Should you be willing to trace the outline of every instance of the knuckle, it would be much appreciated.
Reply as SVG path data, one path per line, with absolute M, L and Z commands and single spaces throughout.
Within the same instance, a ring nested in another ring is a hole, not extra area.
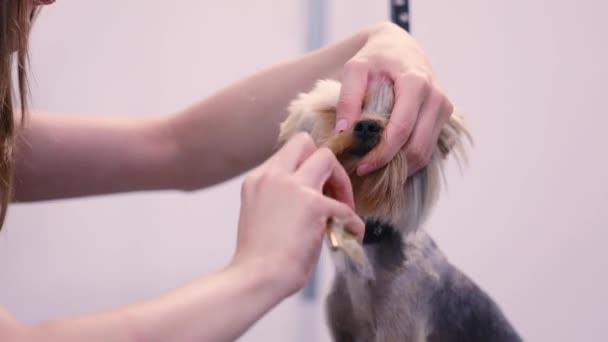
M 290 143 L 293 148 L 292 152 L 299 154 L 309 154 L 316 149 L 316 144 L 313 138 L 309 133 L 305 132 L 299 132 L 290 139 Z M 288 152 L 283 152 L 286 153 Z
M 433 87 L 427 98 L 427 102 L 430 110 L 432 108 L 432 115 L 436 115 L 437 119 L 441 122 L 445 122 L 450 116 L 454 112 L 454 107 L 445 94 L 439 89 L 435 87 Z
M 444 102 L 447 100 L 445 95 L 437 88 L 435 86 L 431 86 L 429 92 L 427 99 L 427 101 L 437 108 L 443 108 Z
M 276 178 L 274 177 L 273 176 L 273 172 L 269 170 L 263 173 L 259 176 L 258 180 L 255 185 L 259 188 L 259 187 L 263 187 L 269 185 L 267 184 Z
M 265 172 L 261 175 L 257 184 L 258 188 L 267 188 L 273 184 L 278 185 L 285 185 L 290 182 L 290 178 L 287 173 L 278 168 L 271 168 Z
M 349 206 L 344 203 L 340 202 L 338 202 L 337 207 L 337 209 L 340 215 L 343 216 L 343 219 L 347 220 L 352 218 L 353 214 L 352 211 Z
M 431 78 L 429 74 L 425 72 L 417 71 L 411 71 L 403 75 L 403 82 L 407 84 L 414 89 L 414 91 L 422 95 L 427 95 L 431 90 L 433 86 Z
M 344 72 L 356 72 L 354 73 L 367 72 L 369 69 L 369 64 L 366 62 L 362 60 L 356 59 L 352 59 L 345 63 L 344 68 Z
M 322 161 L 328 164 L 329 164 L 333 165 L 338 163 L 337 159 L 335 155 L 330 149 L 326 147 L 321 147 L 317 152 Z
M 418 144 L 412 146 L 408 149 L 410 162 L 411 162 L 418 166 L 426 164 L 425 163 L 425 159 L 427 158 L 427 154 L 425 149 L 422 145 Z
M 244 179 L 241 189 L 241 196 L 248 197 L 262 189 L 269 187 L 273 183 L 279 183 L 283 181 L 285 177 L 280 171 L 276 169 L 271 167 L 263 170 L 257 170 L 255 171 Z
M 444 97 L 442 108 L 443 108 L 443 111 L 442 112 L 445 119 L 446 117 L 446 119 L 450 117 L 454 111 L 454 106 L 451 101 L 448 100 L 447 97 Z
M 298 132 L 293 138 L 296 144 L 302 148 L 314 148 L 315 146 L 314 140 L 310 134 L 306 132 Z
M 390 137 L 386 137 L 392 140 L 406 141 L 407 137 L 412 130 L 415 124 L 415 119 L 407 119 L 400 121 L 394 120 L 391 124 L 392 128 L 390 132 Z
M 364 225 L 357 216 L 353 214 L 349 217 L 350 219 L 350 223 L 348 227 L 349 230 L 355 235 L 362 238 L 364 236 L 364 232 L 365 230 Z
M 304 192 L 302 195 L 302 204 L 301 204 L 307 211 L 316 213 L 317 212 L 319 207 L 320 207 L 320 202 L 318 198 L 316 195 L 309 192 Z
M 326 217 L 329 211 L 326 199 L 321 197 L 323 196 L 319 194 L 315 196 L 308 196 L 305 198 L 304 205 L 306 213 L 305 215 L 310 219 L 313 218 L 317 219 L 320 217 Z

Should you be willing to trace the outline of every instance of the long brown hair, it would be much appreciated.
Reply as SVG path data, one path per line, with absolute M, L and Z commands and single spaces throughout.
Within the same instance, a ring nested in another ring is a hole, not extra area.
M 0 230 L 5 220 L 8 204 L 12 198 L 13 188 L 14 157 L 13 152 L 16 133 L 15 122 L 15 108 L 19 108 L 22 123 L 27 111 L 28 103 L 27 99 L 28 95 L 27 69 L 28 57 L 28 39 L 30 28 L 34 15 L 28 0 L 1 0 L 0 5 Z M 17 81 L 16 88 L 13 82 L 13 73 L 16 61 L 16 75 Z

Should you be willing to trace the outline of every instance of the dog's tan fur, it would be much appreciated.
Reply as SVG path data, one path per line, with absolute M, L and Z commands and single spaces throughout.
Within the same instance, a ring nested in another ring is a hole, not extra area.
M 334 134 L 336 111 L 341 84 L 332 80 L 320 80 L 310 92 L 299 95 L 289 106 L 289 117 L 281 124 L 279 145 L 298 132 L 308 132 L 317 145 L 327 147 L 333 151 L 349 175 L 353 188 L 357 213 L 366 221 L 366 236 L 362 247 L 373 268 L 374 279 L 365 279 L 351 268 L 337 267 L 333 288 L 327 299 L 328 323 L 335 342 L 451 341 L 482 341 L 519 342 L 521 339 L 492 299 L 471 280 L 448 261 L 428 234 L 421 227 L 437 198 L 443 174 L 444 161 L 448 155 L 454 155 L 458 161 L 466 157 L 463 141 L 471 139 L 460 113 L 453 113 L 442 129 L 430 161 L 425 167 L 408 177 L 408 167 L 404 152 L 400 150 L 390 162 L 373 173 L 360 177 L 355 173 L 356 164 L 365 154 L 382 143 L 382 137 L 394 104 L 393 85 L 386 77 L 371 78 L 360 118 L 356 121 L 360 131 L 352 128 Z M 345 265 L 342 257 L 335 265 Z M 361 127 L 368 127 L 363 131 L 371 134 L 361 134 Z
M 413 193 L 417 175 L 408 180 L 408 172 L 405 153 L 402 149 L 387 165 L 368 175 L 361 177 L 356 174 L 356 164 L 361 158 L 348 153 L 348 149 L 353 145 L 353 128 L 334 134 L 337 101 L 340 93 L 340 83 L 332 80 L 320 80 L 311 92 L 299 95 L 289 106 L 289 115 L 281 126 L 279 142 L 283 143 L 295 133 L 304 131 L 309 133 L 318 146 L 326 146 L 333 151 L 349 175 L 353 186 L 357 213 L 363 217 L 378 216 L 389 219 L 393 223 L 400 226 L 413 228 L 419 225 L 426 216 L 436 197 L 440 182 L 441 163 L 456 147 L 460 157 L 466 157 L 462 148 L 462 136 L 470 138 L 470 134 L 465 128 L 462 115 L 454 113 L 442 130 L 432 160 L 426 168 L 426 192 L 423 196 L 422 207 L 411 211 L 413 199 L 409 199 L 408 194 Z M 357 120 L 375 120 L 383 130 L 387 123 L 394 104 L 394 96 L 391 83 L 380 77 L 372 83 L 364 104 L 361 117 Z

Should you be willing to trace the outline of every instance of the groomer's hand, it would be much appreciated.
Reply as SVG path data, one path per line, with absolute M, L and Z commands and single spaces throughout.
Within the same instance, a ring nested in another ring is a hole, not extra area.
M 279 151 L 247 177 L 243 185 L 237 247 L 234 262 L 253 263 L 257 265 L 257 272 L 270 272 L 284 296 L 288 296 L 302 288 L 308 279 L 318 259 L 325 234 L 325 225 L 328 218 L 333 217 L 346 224 L 347 228 L 359 238 L 363 238 L 364 224 L 353 210 L 354 204 L 351 183 L 345 171 L 330 150 L 324 148 L 318 149 L 308 134 L 298 134 L 291 139 Z M 330 191 L 335 199 L 323 195 L 322 190 Z
M 393 24 L 383 24 L 371 31 L 367 43 L 344 67 L 341 79 L 343 85 L 337 112 L 336 131 L 351 127 L 360 114 L 369 79 L 375 75 L 385 75 L 390 77 L 395 87 L 395 106 L 380 145 L 359 162 L 357 172 L 362 176 L 387 164 L 401 149 L 405 150 L 408 163 L 408 171 L 410 175 L 426 165 L 430 160 L 441 129 L 453 111 L 452 105 L 433 77 L 430 65 L 421 48 L 407 32 Z

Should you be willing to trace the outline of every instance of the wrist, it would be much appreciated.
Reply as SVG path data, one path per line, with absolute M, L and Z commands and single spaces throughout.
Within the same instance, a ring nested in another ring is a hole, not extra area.
M 238 273 L 242 275 L 242 279 L 246 279 L 249 285 L 249 289 L 254 293 L 267 299 L 275 305 L 291 295 L 294 292 L 288 275 L 283 266 L 266 258 L 259 257 L 255 257 L 244 260 L 235 259 L 228 268 L 233 273 Z

